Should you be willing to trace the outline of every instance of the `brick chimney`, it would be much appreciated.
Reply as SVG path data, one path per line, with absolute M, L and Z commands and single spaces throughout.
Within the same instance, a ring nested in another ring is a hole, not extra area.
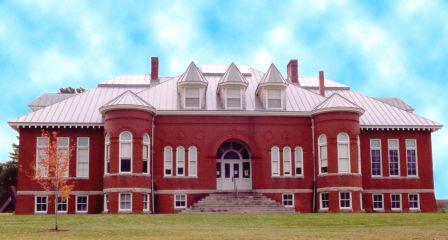
M 324 71 L 319 71 L 319 93 L 321 96 L 325 96 L 325 84 Z
M 297 59 L 291 59 L 287 65 L 287 78 L 288 78 L 290 82 L 299 84 L 298 78 L 298 63 Z
M 159 80 L 159 76 L 158 72 L 159 68 L 159 64 L 158 57 L 151 57 L 151 82 L 153 81 L 157 81 Z

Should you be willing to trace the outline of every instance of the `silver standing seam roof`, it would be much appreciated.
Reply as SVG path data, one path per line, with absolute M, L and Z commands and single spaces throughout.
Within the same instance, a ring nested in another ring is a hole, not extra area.
M 320 95 L 315 92 L 319 82 L 318 78 L 304 77 L 299 78 L 300 86 L 296 84 L 288 84 L 285 89 L 286 96 L 285 109 L 281 111 L 272 111 L 264 109 L 259 98 L 256 94 L 256 89 L 263 77 L 264 73 L 252 68 L 242 66 L 230 65 L 230 68 L 236 68 L 240 74 L 235 74 L 235 69 L 228 74 L 226 81 L 235 81 L 234 77 L 240 81 L 244 81 L 247 85 L 245 96 L 245 107 L 241 110 L 227 110 L 222 108 L 221 100 L 217 94 L 218 84 L 231 69 L 223 70 L 226 65 L 219 65 L 215 67 L 207 64 L 200 72 L 202 76 L 194 76 L 209 82 L 206 91 L 206 105 L 204 109 L 198 110 L 185 110 L 178 106 L 177 84 L 182 76 L 174 77 L 161 77 L 159 83 L 151 85 L 149 75 L 123 75 L 101 83 L 97 87 L 52 104 L 8 122 L 10 126 L 16 129 L 21 126 L 92 127 L 104 126 L 103 116 L 100 110 L 106 106 L 114 103 L 136 105 L 146 105 L 154 110 L 157 115 L 221 115 L 284 116 L 311 116 L 317 107 L 348 107 L 361 110 L 360 123 L 362 129 L 423 129 L 436 130 L 442 128 L 441 124 L 395 106 L 350 90 L 348 86 L 329 80 L 325 80 L 326 92 L 326 97 Z

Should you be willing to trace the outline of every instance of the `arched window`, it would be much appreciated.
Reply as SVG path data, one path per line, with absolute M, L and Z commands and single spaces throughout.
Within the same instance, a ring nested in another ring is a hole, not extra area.
M 197 156 L 198 158 L 197 148 L 194 146 L 190 146 L 188 149 L 188 175 L 191 176 L 197 176 Z
M 148 174 L 150 173 L 150 138 L 148 134 L 146 132 L 143 136 L 142 147 L 142 155 L 143 153 L 142 159 L 143 163 L 142 172 Z
M 303 176 L 303 151 L 301 147 L 296 147 L 295 150 L 295 175 L 298 176 Z
M 349 173 L 350 171 L 350 156 L 349 137 L 347 133 L 339 133 L 337 136 L 337 143 L 338 163 L 338 172 L 341 173 Z
M 110 136 L 108 133 L 105 138 L 105 170 L 105 174 L 109 174 L 110 172 Z
M 164 176 L 172 176 L 173 160 L 173 156 L 172 147 L 168 146 L 167 145 L 164 149 Z
M 271 148 L 271 172 L 272 176 L 279 176 L 280 164 L 280 159 L 279 148 L 276 146 L 275 146 Z
M 185 151 L 184 147 L 180 146 L 179 145 L 176 149 L 176 170 L 177 168 L 176 175 L 179 176 L 184 176 L 185 174 Z
M 120 134 L 120 173 L 128 173 L 132 172 L 132 134 L 129 132 L 125 131 Z
M 283 175 L 286 176 L 291 176 L 292 173 L 291 172 L 292 165 L 291 158 L 291 148 L 289 147 L 284 147 L 283 150 Z
M 325 134 L 323 134 L 319 136 L 318 141 L 318 145 L 319 163 L 319 172 L 320 174 L 324 173 L 328 173 L 328 166 L 327 147 L 327 138 Z

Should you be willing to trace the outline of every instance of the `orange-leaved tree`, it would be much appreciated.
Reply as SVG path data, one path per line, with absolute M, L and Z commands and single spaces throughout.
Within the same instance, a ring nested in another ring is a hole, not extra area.
M 36 163 L 33 167 L 34 171 L 33 178 L 46 192 L 48 192 L 54 196 L 55 230 L 58 231 L 58 211 L 67 210 L 68 198 L 74 186 L 68 182 L 69 172 L 69 165 L 73 150 L 73 148 L 69 142 L 69 138 L 59 138 L 56 131 L 50 133 L 42 129 L 41 136 L 37 140 L 37 146 Z M 58 203 L 60 199 L 61 204 Z

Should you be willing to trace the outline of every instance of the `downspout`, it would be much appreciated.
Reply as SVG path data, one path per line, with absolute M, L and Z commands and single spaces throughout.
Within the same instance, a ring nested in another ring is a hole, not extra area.
M 155 210 L 154 205 L 155 207 L 154 201 L 155 197 L 154 196 L 154 144 L 155 136 L 154 138 L 155 132 L 155 119 L 156 115 L 155 114 L 152 118 L 152 128 L 151 133 L 152 131 L 151 138 L 152 138 L 151 141 L 151 202 L 152 214 L 156 213 L 155 212 Z
M 312 183 L 313 190 L 312 188 L 313 194 L 312 211 L 315 212 L 316 212 L 316 172 L 316 163 L 315 144 L 315 128 L 314 121 L 313 117 L 311 117 L 311 121 L 312 139 L 312 149 L 313 167 L 313 185 Z

